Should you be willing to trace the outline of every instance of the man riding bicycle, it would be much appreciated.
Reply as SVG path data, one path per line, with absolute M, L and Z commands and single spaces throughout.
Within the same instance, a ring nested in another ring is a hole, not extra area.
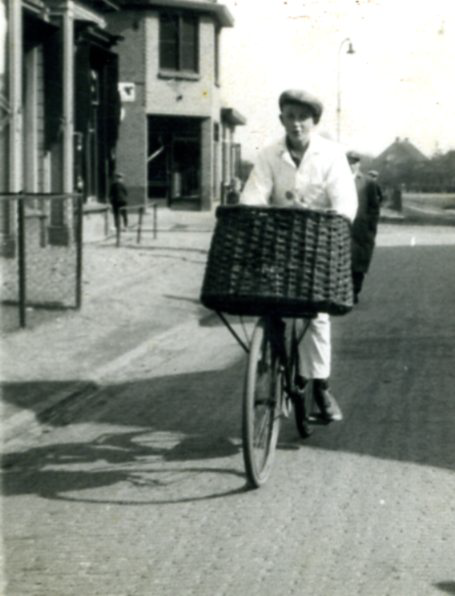
M 267 205 L 279 207 L 301 208 L 332 211 L 353 220 L 357 209 L 357 193 L 343 147 L 319 135 L 314 132 L 324 109 L 320 100 L 304 90 L 292 89 L 283 92 L 279 98 L 280 120 L 285 130 L 285 138 L 261 150 L 240 197 L 240 203 L 247 205 Z M 329 388 L 331 369 L 331 331 L 329 314 L 319 313 L 314 318 L 298 320 L 298 327 L 308 327 L 299 344 L 300 369 L 297 379 L 298 388 L 303 392 L 308 381 L 313 381 L 313 398 L 319 409 L 318 416 L 326 422 L 342 420 L 342 412 Z

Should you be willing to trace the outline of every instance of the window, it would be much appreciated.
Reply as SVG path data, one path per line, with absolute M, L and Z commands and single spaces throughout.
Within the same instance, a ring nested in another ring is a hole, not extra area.
M 199 41 L 198 20 L 197 16 L 189 13 L 164 13 L 160 15 L 160 68 L 168 70 L 179 71 L 183 71 L 196 73 L 199 69 L 199 60 L 198 49 Z

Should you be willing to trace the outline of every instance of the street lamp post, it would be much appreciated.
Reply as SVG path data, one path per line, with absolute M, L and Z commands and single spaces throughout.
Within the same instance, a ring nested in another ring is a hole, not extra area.
M 338 49 L 337 62 L 337 107 L 336 111 L 337 137 L 337 141 L 340 141 L 341 112 L 341 68 L 340 70 L 341 62 L 341 55 L 343 47 L 348 43 L 348 47 L 346 51 L 347 54 L 354 54 L 355 52 L 352 42 L 349 38 L 345 38 L 340 44 Z

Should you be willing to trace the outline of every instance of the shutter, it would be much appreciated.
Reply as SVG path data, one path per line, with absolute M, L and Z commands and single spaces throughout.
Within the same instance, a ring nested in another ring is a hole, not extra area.
M 75 62 L 75 131 L 85 134 L 86 132 L 91 112 L 91 78 L 90 55 L 90 47 L 88 43 L 82 42 L 77 47 Z
M 164 69 L 178 70 L 179 66 L 178 57 L 178 35 L 179 23 L 177 15 L 167 14 L 162 14 L 160 17 L 160 31 L 159 35 L 160 39 L 160 67 Z
M 58 141 L 61 130 L 63 111 L 63 33 L 61 29 L 58 30 L 49 35 L 44 44 L 44 96 L 45 118 L 45 145 L 46 149 L 50 149 L 52 145 Z
M 106 103 L 104 114 L 105 122 L 106 140 L 109 151 L 115 147 L 118 137 L 120 118 L 120 112 L 121 108 L 120 97 L 118 89 L 118 56 L 113 53 L 109 53 L 109 59 L 106 64 L 105 75 L 105 88 L 103 91 L 103 96 Z
M 181 16 L 181 65 L 181 69 L 184 70 L 194 72 L 198 72 L 198 18 L 190 14 L 189 14 Z

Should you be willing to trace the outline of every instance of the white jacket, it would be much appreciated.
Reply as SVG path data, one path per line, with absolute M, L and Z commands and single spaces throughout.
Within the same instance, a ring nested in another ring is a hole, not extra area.
M 333 210 L 353 221 L 357 210 L 357 195 L 352 173 L 341 145 L 312 133 L 309 145 L 299 166 L 294 163 L 289 153 L 284 139 L 269 146 L 261 151 L 240 198 L 240 203 L 247 205 L 264 205 L 297 207 L 300 205 L 308 208 Z

